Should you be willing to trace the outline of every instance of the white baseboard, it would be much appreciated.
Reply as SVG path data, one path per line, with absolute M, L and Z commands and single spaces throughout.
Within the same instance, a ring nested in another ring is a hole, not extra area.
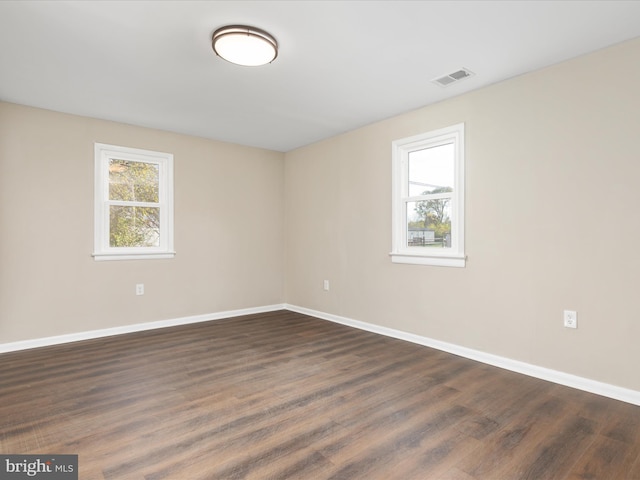
M 223 319 L 246 315 L 270 312 L 280 310 L 288 310 L 390 337 L 433 348 L 511 371 L 607 397 L 640 406 L 640 392 L 550 369 L 452 344 L 386 327 L 288 304 L 278 304 L 267 306 L 241 309 L 123 326 L 9 343 L 0 344 L 0 353 L 4 353 L 123 334 L 169 327 Z
M 356 320 L 288 304 L 284 304 L 285 309 L 296 312 L 394 338 L 425 346 L 501 368 L 533 377 L 607 397 L 640 406 L 640 392 L 550 369 L 503 357 L 409 333 Z
M 209 314 L 198 315 L 158 321 L 141 323 L 116 327 L 48 337 L 9 343 L 0 344 L 0 353 L 3 353 L 40 347 L 49 346 L 73 342 L 104 337 L 156 329 L 235 317 L 240 316 L 281 310 L 285 309 L 284 303 L 275 305 L 218 312 Z

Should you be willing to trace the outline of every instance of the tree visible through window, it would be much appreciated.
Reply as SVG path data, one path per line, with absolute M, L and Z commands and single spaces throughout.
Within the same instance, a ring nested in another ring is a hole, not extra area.
M 110 247 L 156 247 L 160 245 L 159 171 L 159 165 L 150 163 L 129 161 L 117 159 L 109 159 L 109 168 L 110 232 Z
M 434 241 L 441 241 L 444 243 L 451 233 L 451 220 L 449 211 L 450 199 L 436 199 L 417 202 L 415 208 L 415 212 L 421 220 L 417 221 L 409 221 L 409 227 L 416 226 L 429 229 L 434 232 Z M 438 187 L 430 192 L 426 191 L 422 194 L 435 193 L 433 194 L 453 192 L 452 187 Z

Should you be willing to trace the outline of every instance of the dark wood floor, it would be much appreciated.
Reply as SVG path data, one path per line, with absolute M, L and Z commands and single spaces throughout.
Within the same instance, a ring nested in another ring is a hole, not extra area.
M 0 355 L 0 452 L 20 454 L 79 454 L 80 479 L 174 479 L 181 480 L 214 479 L 381 479 L 385 480 L 438 479 L 640 479 L 640 407 L 545 382 L 416 345 L 289 312 L 276 312 Z

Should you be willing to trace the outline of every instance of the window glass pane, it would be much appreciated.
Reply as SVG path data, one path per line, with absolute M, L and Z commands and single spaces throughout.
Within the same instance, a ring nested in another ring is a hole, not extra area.
M 407 202 L 406 212 L 407 224 L 407 246 L 413 247 L 414 246 L 436 248 L 451 248 L 451 199 L 438 199 L 418 202 Z
M 140 207 L 118 206 L 110 206 L 110 247 L 158 247 L 160 244 L 160 209 L 156 207 Z
M 454 175 L 455 145 L 452 143 L 410 152 L 408 160 L 408 195 L 413 196 L 433 193 L 452 192 L 454 184 Z
M 151 163 L 139 162 L 115 159 L 109 159 L 109 200 L 124 201 L 152 202 L 159 203 L 159 165 Z

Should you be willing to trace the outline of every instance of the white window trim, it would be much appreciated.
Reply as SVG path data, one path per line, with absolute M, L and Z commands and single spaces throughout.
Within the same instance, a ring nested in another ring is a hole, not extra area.
M 464 123 L 458 124 L 392 142 L 392 250 L 390 254 L 392 262 L 397 263 L 457 267 L 465 267 L 466 261 L 464 246 L 464 162 Z M 425 251 L 425 247 L 407 246 L 407 224 L 406 205 L 409 198 L 416 198 L 408 196 L 408 164 L 409 152 L 448 143 L 455 143 L 454 180 L 454 191 L 451 199 L 452 203 L 451 226 L 451 248 Z
M 96 261 L 113 260 L 159 259 L 173 258 L 175 254 L 173 240 L 173 154 L 105 144 L 95 142 L 94 229 L 94 249 L 93 256 Z M 109 242 L 109 175 L 108 171 L 110 158 L 158 164 L 159 168 L 159 199 L 161 232 L 160 233 L 160 247 L 110 247 Z

